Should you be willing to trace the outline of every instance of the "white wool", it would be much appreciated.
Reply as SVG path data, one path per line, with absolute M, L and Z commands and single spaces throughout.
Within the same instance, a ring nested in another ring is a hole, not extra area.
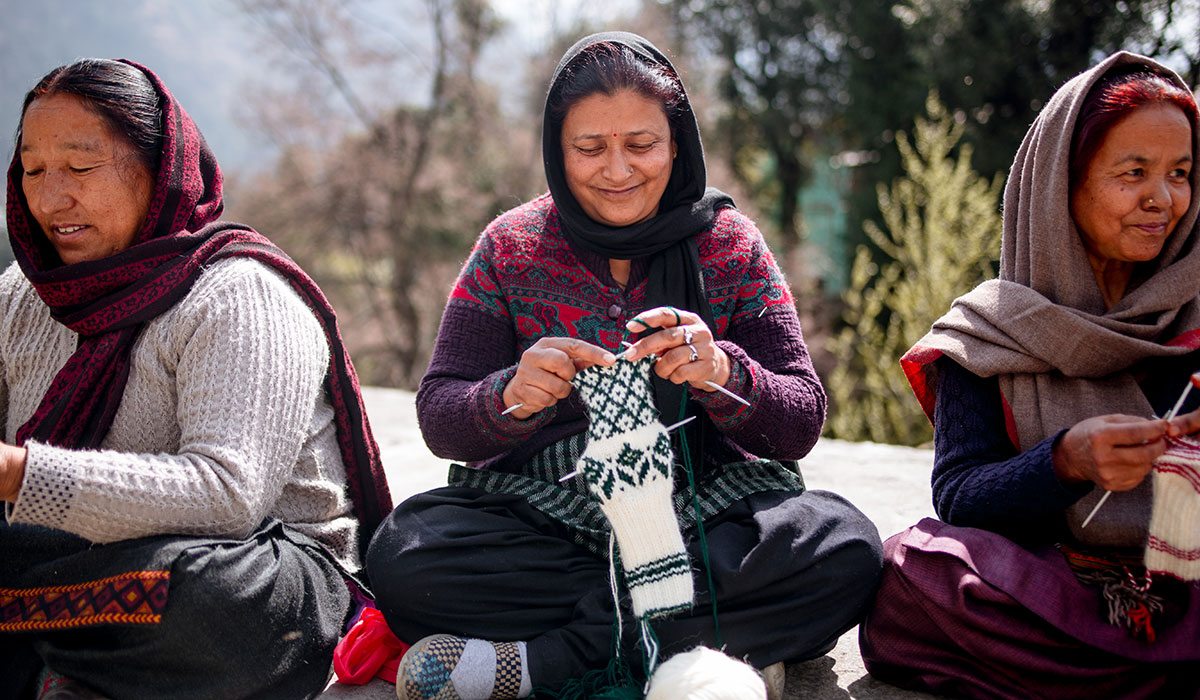
M 760 675 L 749 665 L 707 647 L 698 647 L 691 651 L 674 656 L 659 666 L 651 679 L 646 700 L 766 700 L 766 686 Z

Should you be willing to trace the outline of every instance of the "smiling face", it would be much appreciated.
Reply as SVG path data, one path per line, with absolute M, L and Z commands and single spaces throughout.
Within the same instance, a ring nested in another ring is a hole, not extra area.
M 1111 128 L 1088 165 L 1082 179 L 1071 194 L 1071 214 L 1080 232 L 1094 269 L 1101 269 L 1110 262 L 1131 263 L 1154 260 L 1188 208 L 1191 199 L 1192 137 L 1190 124 L 1183 111 L 1173 105 L 1151 104 L 1135 110 Z
M 563 121 L 561 135 L 566 180 L 570 190 L 586 214 L 597 222 L 616 227 L 637 223 L 655 215 L 670 177 L 676 147 L 661 103 L 626 89 L 609 96 L 599 92 L 581 99 L 570 108 Z
M 20 152 L 23 171 L 22 186 L 31 213 L 65 264 L 102 259 L 128 248 L 139 230 L 148 210 L 153 178 L 132 147 L 112 130 L 104 119 L 86 107 L 82 100 L 71 94 L 52 94 L 33 100 L 23 117 Z

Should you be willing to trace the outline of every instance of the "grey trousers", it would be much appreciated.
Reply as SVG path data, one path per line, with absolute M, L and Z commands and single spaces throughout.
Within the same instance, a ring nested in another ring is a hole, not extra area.
M 44 665 L 111 698 L 217 698 L 309 698 L 323 690 L 334 649 L 350 606 L 350 595 L 340 571 L 314 540 L 271 521 L 244 540 L 162 536 L 98 546 L 60 531 L 27 526 L 0 526 L 0 616 L 0 698 L 32 698 L 33 684 Z

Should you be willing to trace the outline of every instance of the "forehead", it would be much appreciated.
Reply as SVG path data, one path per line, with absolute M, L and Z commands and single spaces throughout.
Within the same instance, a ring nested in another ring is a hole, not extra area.
M 1190 156 L 1192 151 L 1192 127 L 1185 113 L 1177 106 L 1170 104 L 1151 104 L 1136 109 L 1116 123 L 1104 136 L 1099 150 L 1116 157 L 1133 157 L 1156 150 L 1167 149 L 1173 152 L 1164 154 L 1171 157 Z
M 55 94 L 38 98 L 31 102 L 22 120 L 21 153 L 49 151 L 74 151 L 103 154 L 110 153 L 121 144 L 105 120 L 86 106 L 80 98 L 67 94 Z
M 608 133 L 624 133 L 632 131 L 665 131 L 670 127 L 661 102 L 632 91 L 621 91 L 611 95 L 596 93 L 582 98 L 569 109 L 563 122 L 563 135 L 570 138 L 580 135 Z

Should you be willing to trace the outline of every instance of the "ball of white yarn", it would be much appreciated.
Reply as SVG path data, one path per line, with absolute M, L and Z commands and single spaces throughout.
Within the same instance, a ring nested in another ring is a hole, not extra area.
M 766 687 L 762 678 L 751 666 L 710 648 L 698 647 L 691 651 L 674 656 L 660 665 L 651 678 L 646 700 L 766 700 Z

